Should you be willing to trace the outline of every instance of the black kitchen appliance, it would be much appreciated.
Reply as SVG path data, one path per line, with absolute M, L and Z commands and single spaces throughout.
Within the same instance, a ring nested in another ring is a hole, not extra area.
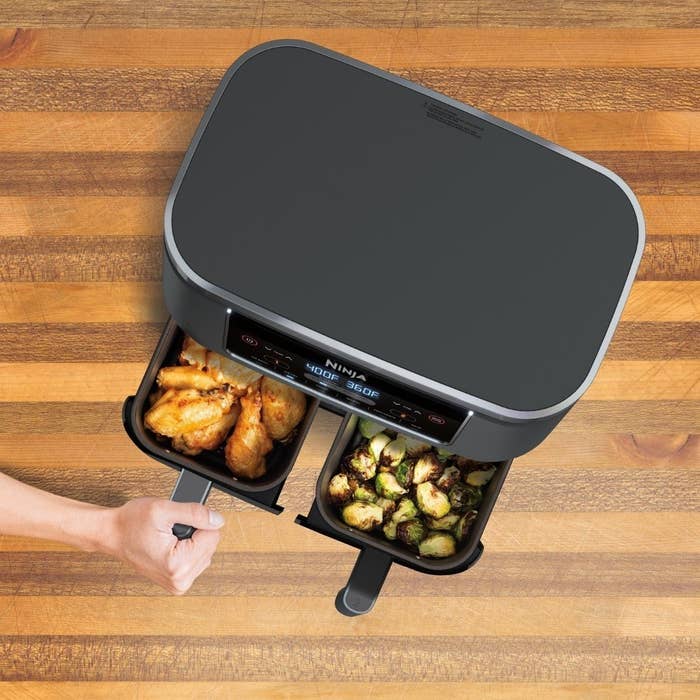
M 175 499 L 204 500 L 211 484 L 272 510 L 317 404 L 346 417 L 318 480 L 315 504 L 299 523 L 362 549 L 357 565 L 336 603 L 345 614 L 359 614 L 370 609 L 392 561 L 431 573 L 453 573 L 469 567 L 481 554 L 480 536 L 513 458 L 533 448 L 551 431 L 592 382 L 616 327 L 644 248 L 644 223 L 639 205 L 628 186 L 614 173 L 576 154 L 453 99 L 320 46 L 292 39 L 258 45 L 241 56 L 224 75 L 185 155 L 166 205 L 163 280 L 166 305 L 172 317 L 136 396 L 126 401 L 123 420 L 133 440 L 155 458 L 184 470 Z M 268 484 L 237 484 L 220 465 L 207 464 L 155 446 L 142 427 L 143 401 L 180 328 L 210 349 L 294 385 L 314 399 L 293 445 L 287 446 Z M 354 443 L 357 416 L 368 417 L 400 432 L 498 466 L 467 544 L 450 560 L 428 561 L 344 526 L 329 510 L 322 496 L 344 450 Z

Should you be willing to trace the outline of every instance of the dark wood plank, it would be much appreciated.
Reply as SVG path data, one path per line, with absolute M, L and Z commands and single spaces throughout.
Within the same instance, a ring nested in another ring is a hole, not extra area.
M 623 322 L 617 328 L 605 357 L 616 360 L 651 359 L 700 359 L 700 323 L 665 323 Z
M 461 26 L 482 28 L 503 26 L 520 27 L 698 27 L 699 19 L 692 2 L 637 0 L 633 3 L 622 0 L 607 0 L 593 3 L 582 0 L 569 0 L 564 7 L 558 0 L 514 0 L 506 4 L 498 0 L 448 0 L 437 3 L 406 3 L 401 0 L 387 0 L 378 3 L 371 0 L 322 0 L 315 3 L 303 3 L 303 23 L 305 27 L 333 27 L 366 26 L 394 28 L 401 27 Z M 55 4 L 49 13 L 41 0 L 25 0 L 18 4 L 3 8 L 0 14 L 0 25 L 30 27 L 226 27 L 281 27 L 298 25 L 301 20 L 299 3 L 295 0 L 268 0 L 262 5 L 255 0 L 245 0 L 232 3 L 228 0 L 211 0 L 195 3 L 183 3 L 179 0 L 161 0 L 144 5 L 140 0 L 124 0 L 109 2 L 105 0 L 75 0 Z
M 436 586 L 435 579 L 402 567 L 392 568 L 381 596 L 460 596 L 477 594 L 484 596 L 521 596 L 525 590 L 531 596 L 694 596 L 700 585 L 700 554 L 526 553 L 487 552 L 479 564 L 462 576 L 444 576 Z M 343 552 L 334 552 L 216 553 L 210 567 L 187 595 L 193 596 L 236 596 L 295 597 L 326 596 L 344 585 L 355 561 L 356 551 L 349 549 Z M 43 552 L 40 558 L 33 552 L 0 552 L 0 596 L 63 596 L 162 596 L 164 591 L 121 562 L 104 556 L 77 552 Z
M 161 323 L 88 323 L 36 323 L 0 324 L 0 336 L 4 341 L 0 346 L 0 362 L 35 361 L 45 362 L 60 361 L 148 362 L 165 325 Z M 676 335 L 686 332 L 681 328 L 677 328 Z M 675 324 L 685 328 L 686 324 Z
M 75 282 L 156 281 L 161 280 L 163 237 L 143 236 L 113 236 L 85 235 L 75 236 L 59 235 L 38 237 L 20 236 L 3 238 L 0 253 L 0 282 Z
M 48 196 L 67 195 L 162 195 L 169 191 L 182 159 L 180 154 L 169 152 L 153 153 L 0 153 L 0 190 L 9 195 L 43 194 Z M 700 195 L 700 152 L 625 152 L 603 151 L 582 154 L 618 173 L 637 194 L 670 195 Z
M 645 512 L 673 511 L 690 512 L 700 509 L 700 469 L 573 468 L 566 464 L 559 468 L 521 467 L 516 461 L 501 492 L 496 506 L 498 510 L 516 512 L 600 512 L 604 511 Z M 155 462 L 148 468 L 124 470 L 105 453 L 104 468 L 84 470 L 58 470 L 40 465 L 29 467 L 13 467 L 10 454 L 0 458 L 0 470 L 9 475 L 33 486 L 68 497 L 108 506 L 117 506 L 131 499 L 147 495 L 168 497 L 176 480 L 176 473 Z M 286 482 L 279 501 L 288 511 L 307 512 L 313 499 L 318 472 L 311 468 L 294 468 Z M 215 490 L 209 500 L 212 507 L 235 511 L 250 510 L 254 507 Z M 693 450 L 693 442 L 687 448 Z
M 341 681 L 389 678 L 395 681 L 553 681 L 628 682 L 644 678 L 645 682 L 699 682 L 700 673 L 696 660 L 700 654 L 700 642 L 686 638 L 636 638 L 618 637 L 604 641 L 599 637 L 451 637 L 447 639 L 415 636 L 408 640 L 399 636 L 373 637 L 370 644 L 360 632 L 354 637 L 263 637 L 252 635 L 243 637 L 81 636 L 0 636 L 0 675 L 4 680 L 85 681 L 120 680 L 204 681 L 227 680 L 328 680 Z M 327 600 L 331 606 L 333 593 Z
M 475 69 L 395 68 L 396 73 L 487 111 L 510 110 L 578 110 L 601 111 L 700 110 L 700 95 L 696 87 L 700 79 L 700 70 L 659 68 L 593 69 L 512 69 L 502 68 Z M 220 69 L 89 69 L 29 69 L 0 71 L 0 111 L 194 111 L 206 108 L 223 73 Z
M 62 361 L 147 362 L 151 356 L 163 327 L 162 323 L 16 323 L 0 324 L 0 336 L 4 341 L 0 346 L 0 362 L 45 362 Z M 606 356 L 615 360 L 700 359 L 700 323 L 651 322 L 623 322 L 618 326 Z
M 118 281 L 135 282 L 160 280 L 162 263 L 162 236 L 102 236 L 96 235 L 64 235 L 35 237 L 25 236 L 3 237 L 0 252 L 0 282 L 109 282 Z M 700 280 L 700 235 L 660 235 L 648 237 L 637 280 Z

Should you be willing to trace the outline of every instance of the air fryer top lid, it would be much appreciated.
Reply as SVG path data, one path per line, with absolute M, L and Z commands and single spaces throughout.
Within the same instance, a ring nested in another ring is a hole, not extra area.
M 166 210 L 166 244 L 173 260 L 185 273 L 323 335 L 487 403 L 524 413 L 573 402 L 593 377 L 619 315 L 643 248 L 643 224 L 639 207 L 627 186 L 615 175 L 582 158 L 459 103 L 348 58 L 303 42 L 273 42 L 248 52 L 228 71 L 183 163 Z

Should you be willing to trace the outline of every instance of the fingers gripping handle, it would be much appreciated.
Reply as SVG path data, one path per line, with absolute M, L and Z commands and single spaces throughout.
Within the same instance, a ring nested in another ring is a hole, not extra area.
M 182 469 L 170 498 L 171 501 L 186 503 L 190 503 L 194 502 L 204 504 L 209 494 L 212 485 L 211 481 L 192 472 L 186 469 Z M 176 523 L 172 529 L 173 534 L 180 540 L 190 538 L 196 529 L 190 525 Z
M 373 607 L 380 592 L 392 563 L 392 558 L 388 554 L 372 548 L 361 550 L 346 586 L 339 591 L 336 598 L 336 610 L 347 616 L 355 616 L 368 613 Z

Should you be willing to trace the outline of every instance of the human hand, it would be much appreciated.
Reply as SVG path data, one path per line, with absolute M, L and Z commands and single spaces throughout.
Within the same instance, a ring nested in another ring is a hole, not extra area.
M 129 564 L 142 574 L 175 595 L 182 595 L 189 589 L 195 580 L 210 564 L 220 538 L 219 528 L 225 523 L 220 514 L 198 503 L 180 503 L 154 498 L 140 498 L 131 501 L 118 508 L 107 510 L 106 538 L 101 542 L 101 549 Z M 177 522 L 197 528 L 191 538 L 179 541 L 172 533 L 172 527 Z

